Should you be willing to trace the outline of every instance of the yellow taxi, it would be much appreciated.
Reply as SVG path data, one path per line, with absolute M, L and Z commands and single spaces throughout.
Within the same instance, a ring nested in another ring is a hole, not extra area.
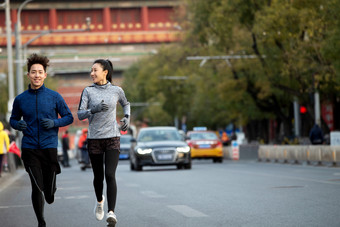
M 198 159 L 202 158 L 206 159 L 210 158 L 213 159 L 213 162 L 223 162 L 223 145 L 221 141 L 214 131 L 210 131 L 205 128 L 207 127 L 194 127 L 193 131 L 188 131 L 186 141 L 191 148 L 191 158 L 194 159 Z

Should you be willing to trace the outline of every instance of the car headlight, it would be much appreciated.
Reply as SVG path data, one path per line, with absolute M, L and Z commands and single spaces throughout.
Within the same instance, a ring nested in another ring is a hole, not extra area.
M 137 153 L 142 155 L 151 153 L 152 151 L 152 149 L 148 148 L 150 149 L 146 149 L 138 148 L 137 151 Z
M 190 147 L 189 146 L 185 146 L 183 147 L 178 147 L 176 148 L 177 152 L 186 153 L 188 153 L 190 151 Z

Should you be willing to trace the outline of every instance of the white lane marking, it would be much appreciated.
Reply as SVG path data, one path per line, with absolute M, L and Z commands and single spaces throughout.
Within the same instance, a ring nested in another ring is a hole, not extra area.
M 148 197 L 153 198 L 162 198 L 166 196 L 162 195 L 161 195 L 153 191 L 141 191 L 141 195 L 142 194 Z
M 57 199 L 68 199 L 66 200 L 73 199 L 81 199 L 90 198 L 90 196 L 82 195 L 78 196 L 69 196 L 63 197 L 59 196 L 54 198 Z
M 140 185 L 132 183 L 130 183 L 125 185 L 128 187 L 140 187 Z
M 13 205 L 11 206 L 0 206 L 0 209 L 17 208 L 31 207 L 33 205 Z
M 169 205 L 168 207 L 181 214 L 187 217 L 206 217 L 209 216 L 205 214 L 190 207 L 185 205 Z
M 76 199 L 76 196 L 67 196 L 65 197 L 63 198 L 65 199 Z
M 247 171 L 231 170 L 230 169 L 229 173 L 238 173 L 254 175 L 267 177 L 282 178 L 298 180 L 310 182 L 314 182 L 319 183 L 329 184 L 340 185 L 340 183 L 336 182 L 327 181 L 323 180 L 319 180 L 306 178 L 301 177 L 285 176 L 283 175 L 279 176 L 272 174 L 260 173 Z
M 82 189 L 82 187 L 59 187 L 56 189 L 60 191 L 61 190 L 73 190 Z

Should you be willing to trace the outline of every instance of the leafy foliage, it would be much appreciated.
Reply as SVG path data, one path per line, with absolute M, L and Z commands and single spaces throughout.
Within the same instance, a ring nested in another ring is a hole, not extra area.
M 340 51 L 340 28 L 339 24 L 340 0 L 291 1 L 286 0 L 185 0 L 185 14 L 179 14 L 178 19 L 184 32 L 182 42 L 164 47 L 155 55 L 141 61 L 125 73 L 125 88 L 132 99 L 141 102 L 155 102 L 160 104 L 156 107 L 152 106 L 145 107 L 144 111 L 137 111 L 139 118 L 149 117 L 154 124 L 169 124 L 172 118 L 186 116 L 188 120 L 188 126 L 204 125 L 215 129 L 223 127 L 229 123 L 245 126 L 251 122 L 272 119 L 283 123 L 285 136 L 292 135 L 293 119 L 292 102 L 297 99 L 302 104 L 307 105 L 309 116 L 312 123 L 314 116 L 312 95 L 317 89 L 323 100 L 335 100 L 339 93 Z M 247 58 L 223 60 L 208 60 L 201 68 L 199 61 L 187 61 L 186 56 L 256 56 L 256 58 Z M 187 80 L 160 80 L 161 75 L 176 76 L 186 76 Z

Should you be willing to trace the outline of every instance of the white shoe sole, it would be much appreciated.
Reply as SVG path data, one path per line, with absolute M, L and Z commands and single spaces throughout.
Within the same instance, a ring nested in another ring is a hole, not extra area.
M 108 217 L 106 220 L 107 222 L 107 226 L 114 227 L 116 225 L 117 221 L 116 219 L 112 217 Z

